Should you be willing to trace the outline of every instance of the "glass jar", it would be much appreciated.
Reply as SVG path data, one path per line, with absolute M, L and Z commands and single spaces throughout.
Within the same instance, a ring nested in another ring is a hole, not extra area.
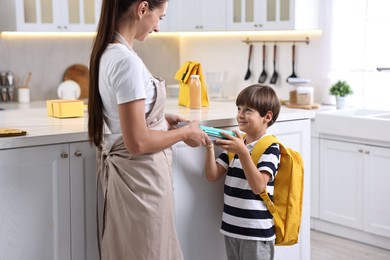
M 297 104 L 302 105 L 309 105 L 313 104 L 313 94 L 314 88 L 312 87 L 306 86 L 304 87 L 297 87 Z
M 200 109 L 201 107 L 201 84 L 200 80 L 199 75 L 191 75 L 191 77 L 189 85 L 189 107 L 192 109 Z

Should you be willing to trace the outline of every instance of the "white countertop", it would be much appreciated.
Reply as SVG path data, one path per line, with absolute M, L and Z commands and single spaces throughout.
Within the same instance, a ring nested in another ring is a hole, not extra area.
M 8 103 L 1 103 L 0 107 L 7 109 L 0 111 L 0 128 L 19 128 L 27 131 L 27 135 L 20 137 L 4 137 L 0 138 L 0 149 L 52 144 L 84 141 L 88 140 L 87 133 L 87 114 L 81 118 L 72 118 L 60 119 L 47 116 L 46 105 L 43 100 L 38 102 L 32 102 L 28 104 Z M 201 124 L 217 127 L 236 126 L 236 107 L 234 101 L 211 101 L 209 107 L 205 107 L 200 110 L 195 110 L 184 107 L 178 105 L 176 99 L 168 99 L 166 105 L 166 113 L 172 113 L 179 114 L 190 120 L 199 120 Z M 315 117 L 316 110 L 291 109 L 283 106 L 281 112 L 277 121 L 297 120 L 311 118 Z

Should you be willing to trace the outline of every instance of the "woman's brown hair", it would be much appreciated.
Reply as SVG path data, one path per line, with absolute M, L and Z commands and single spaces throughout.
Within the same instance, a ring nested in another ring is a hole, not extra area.
M 98 25 L 97 34 L 94 40 L 89 66 L 89 87 L 88 110 L 88 135 L 90 142 L 98 146 L 101 144 L 103 137 L 103 128 L 104 124 L 103 111 L 103 103 L 99 91 L 99 69 L 100 60 L 104 51 L 111 42 L 112 42 L 118 21 L 124 13 L 126 13 L 133 4 L 137 4 L 143 2 L 143 0 L 103 0 L 101 10 L 100 19 Z M 145 0 L 148 4 L 149 9 L 152 10 L 164 4 L 168 0 Z

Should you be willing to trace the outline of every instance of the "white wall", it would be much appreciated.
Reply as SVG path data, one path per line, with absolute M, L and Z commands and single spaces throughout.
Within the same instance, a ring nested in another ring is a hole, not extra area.
M 315 87 L 315 101 L 321 104 L 323 91 L 328 88 L 321 78 L 322 51 L 321 40 L 321 34 L 317 32 L 302 34 L 295 32 L 291 34 L 261 35 L 219 35 L 209 34 L 201 36 L 188 36 L 162 35 L 149 38 L 143 43 L 138 43 L 133 46 L 153 74 L 165 78 L 168 84 L 175 84 L 174 75 L 182 63 L 188 60 L 195 60 L 201 62 L 204 74 L 208 71 L 226 71 L 228 76 L 223 90 L 225 95 L 234 99 L 241 89 L 251 84 L 256 83 L 262 70 L 262 59 L 261 55 L 262 43 L 254 43 L 251 66 L 252 76 L 248 81 L 243 80 L 247 69 L 248 50 L 249 46 L 242 41 L 249 37 L 254 40 L 303 40 L 308 36 L 311 43 L 296 43 L 296 57 L 295 72 L 300 77 L 311 79 L 311 85 Z M 16 84 L 21 84 L 28 72 L 32 70 L 31 93 L 31 100 L 41 100 L 57 98 L 56 93 L 57 87 L 62 81 L 63 74 L 68 66 L 77 63 L 88 64 L 92 41 L 92 37 L 62 37 L 58 36 L 32 37 L 0 36 L 0 71 L 9 70 L 14 72 L 16 79 Z M 278 43 L 277 71 L 280 77 L 274 87 L 281 98 L 286 100 L 292 87 L 286 83 L 286 78 L 292 73 L 291 54 L 292 43 Z M 266 69 L 268 74 L 267 85 L 273 72 L 272 54 L 273 50 L 273 43 L 267 43 L 267 54 Z
M 315 88 L 315 101 L 321 103 L 322 97 L 322 92 L 329 86 L 323 86 L 320 67 L 322 62 L 321 49 L 321 36 L 320 32 L 314 31 L 304 34 L 300 33 L 288 34 L 284 34 L 250 35 L 250 33 L 241 35 L 215 35 L 199 36 L 193 35 L 180 37 L 180 62 L 182 63 L 188 60 L 195 60 L 201 62 L 204 75 L 208 71 L 227 71 L 228 76 L 223 90 L 225 95 L 230 98 L 235 98 L 239 91 L 245 87 L 258 82 L 259 77 L 262 70 L 262 43 L 254 43 L 250 70 L 252 74 L 251 78 L 245 82 L 244 77 L 247 70 L 249 45 L 242 41 L 248 37 L 252 40 L 261 40 L 266 41 L 283 40 L 287 41 L 302 40 L 309 36 L 310 44 L 296 42 L 296 53 L 295 72 L 298 77 L 306 78 L 311 80 L 310 85 Z M 287 42 L 277 43 L 277 57 L 276 66 L 279 77 L 277 82 L 274 87 L 281 99 L 289 99 L 289 91 L 294 88 L 286 82 L 287 77 L 292 74 L 292 42 Z M 274 42 L 266 43 L 267 52 L 266 55 L 266 69 L 268 76 L 267 80 L 264 84 L 268 84 L 273 72 L 273 48 Z
M 93 36 L 29 35 L 4 35 L 0 34 L 0 71 L 12 71 L 15 76 L 15 83 L 17 86 L 21 85 L 29 71 L 33 72 L 30 87 L 31 101 L 40 100 L 53 99 L 57 98 L 57 91 L 58 85 L 62 82 L 66 68 L 76 63 L 80 63 L 88 66 L 90 54 L 92 46 Z M 167 36 L 149 37 L 144 43 L 138 43 L 134 45 L 134 49 L 143 60 L 151 72 L 157 76 L 165 78 L 168 83 L 176 83 L 173 78 L 176 71 L 179 66 L 179 42 L 177 37 Z

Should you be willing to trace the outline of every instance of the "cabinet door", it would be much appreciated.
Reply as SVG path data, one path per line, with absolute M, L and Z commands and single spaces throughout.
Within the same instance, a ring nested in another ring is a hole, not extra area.
M 390 148 L 385 148 L 370 146 L 365 146 L 364 149 L 365 164 L 364 171 L 364 194 L 363 198 L 364 206 L 364 230 L 368 232 L 383 236 L 390 237 L 390 204 L 388 200 L 390 197 L 390 191 L 389 187 L 390 179 Z
M 58 32 L 66 31 L 75 32 L 88 31 L 95 32 L 100 14 L 101 0 L 19 0 L 15 0 L 15 6 L 8 4 L 5 7 L 9 10 L 13 10 L 14 16 L 7 14 L 2 14 L 8 16 L 7 26 L 4 29 L 20 31 L 47 32 Z M 11 21 L 16 19 L 16 22 Z M 6 10 L 0 10 L 3 12 Z
M 175 219 L 178 236 L 185 260 L 194 260 L 205 259 L 222 260 L 226 259 L 224 240 L 219 231 L 221 224 L 223 204 L 223 194 L 224 178 L 212 183 L 208 182 L 205 176 L 204 170 L 205 158 L 204 159 L 205 152 L 204 147 L 192 148 L 181 142 L 173 146 L 173 178 L 175 205 Z
M 328 221 L 353 228 L 362 229 L 362 222 L 363 176 L 363 163 L 364 157 L 362 152 L 362 146 L 357 144 L 351 143 L 320 139 L 320 181 L 321 185 L 320 194 L 320 218 Z
M 320 185 L 319 176 L 320 166 L 319 157 L 320 159 L 319 152 L 319 138 L 317 137 L 313 137 L 312 135 L 311 140 L 311 193 L 311 207 L 310 214 L 311 212 L 311 217 L 319 218 L 319 197 Z
M 295 0 L 266 0 L 266 13 L 264 25 L 264 29 L 270 30 L 293 29 L 294 21 Z
M 219 30 L 221 31 L 226 30 L 226 1 L 222 0 L 215 0 L 211 1 L 207 0 L 194 1 L 188 0 L 182 0 L 177 2 L 177 12 L 175 16 L 176 22 L 176 26 L 173 28 L 177 31 L 214 31 Z
M 62 0 L 62 4 L 61 8 L 57 9 L 56 15 L 61 16 L 62 20 L 62 24 L 58 24 L 58 29 L 67 31 L 76 32 L 81 32 L 86 31 L 95 32 L 97 29 L 97 24 L 100 16 L 101 0 Z
M 94 260 L 99 259 L 97 241 L 96 208 L 97 203 L 96 182 L 96 158 L 95 147 L 90 145 L 88 142 L 70 143 L 70 179 L 71 201 L 71 214 L 72 254 L 72 259 Z M 101 205 L 98 209 L 102 209 Z
M 227 0 L 227 30 L 281 30 L 304 29 L 318 29 L 319 23 L 319 0 L 236 0 Z
M 0 254 L 0 259 L 71 259 L 70 230 L 70 208 L 68 144 L 4 150 L 0 151 Z
M 281 122 L 277 122 L 268 129 L 268 132 L 273 134 L 286 146 L 298 151 L 302 156 L 304 163 L 304 193 L 302 215 L 299 237 L 299 243 L 293 246 L 283 247 L 276 247 L 275 252 L 275 259 L 298 259 L 303 260 L 305 259 L 310 260 L 310 180 L 311 176 L 310 171 L 310 119 L 304 120 L 289 121 Z
M 263 30 L 266 14 L 266 0 L 227 0 L 227 30 Z
M 61 12 L 61 1 L 47 0 L 15 0 L 16 26 L 17 31 L 58 31 L 58 25 L 62 25 L 62 14 L 58 15 L 59 12 Z M 9 19 L 15 19 L 15 17 L 10 16 Z

